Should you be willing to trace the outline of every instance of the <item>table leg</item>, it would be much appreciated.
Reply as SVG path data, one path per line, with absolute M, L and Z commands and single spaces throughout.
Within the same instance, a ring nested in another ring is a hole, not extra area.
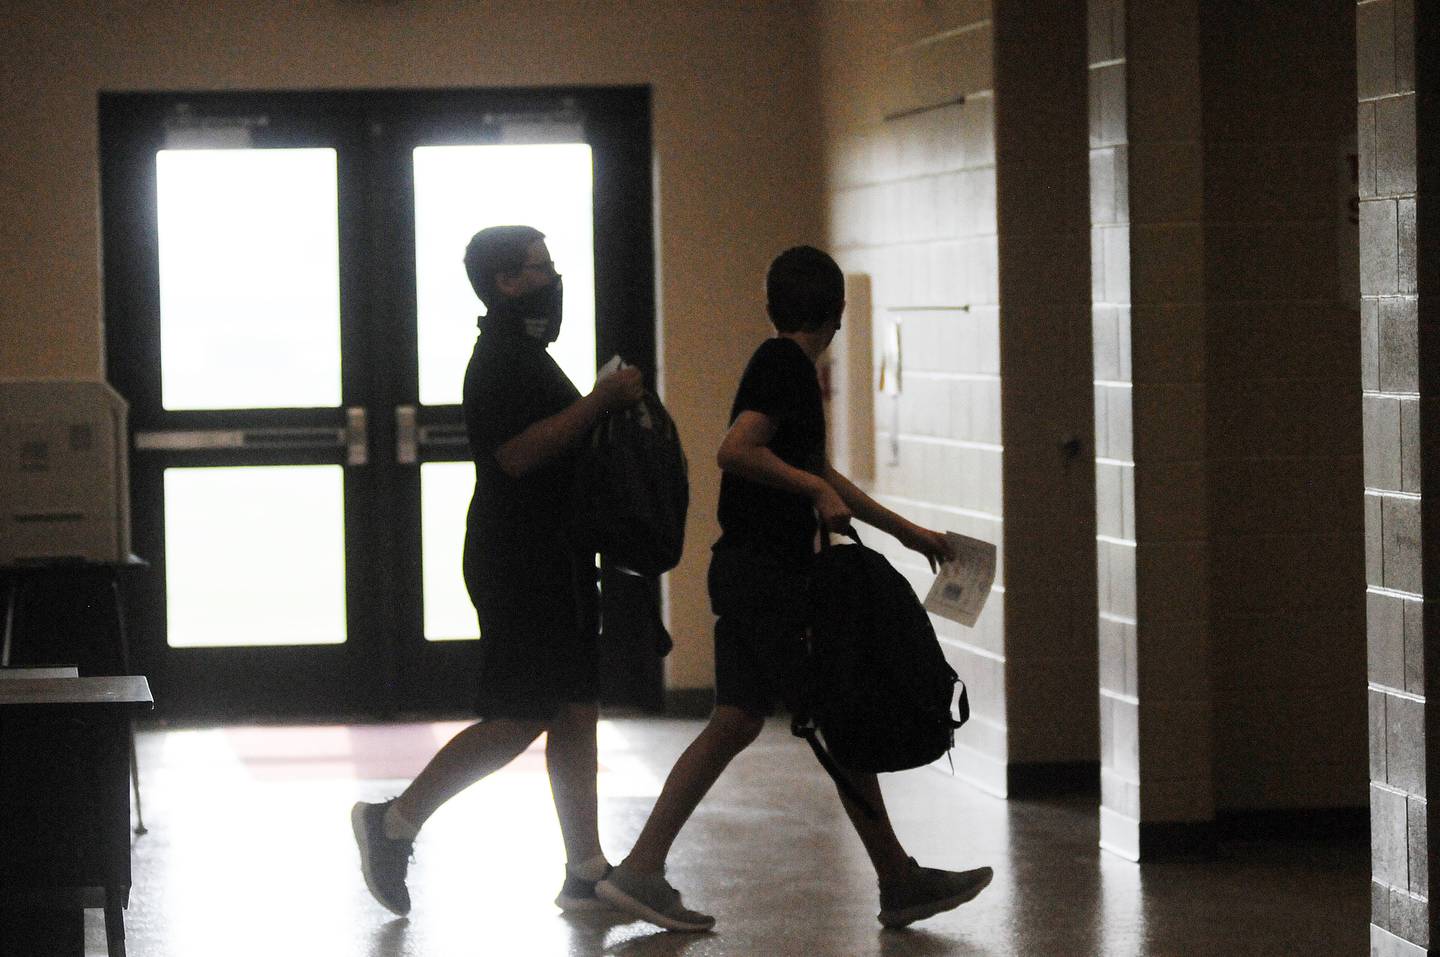
M 110 583 L 115 612 L 120 659 L 122 671 L 126 674 L 130 673 L 128 639 L 122 593 L 120 587 L 119 574 L 118 570 L 111 570 Z M 131 778 L 136 814 L 136 825 L 133 831 L 138 835 L 149 833 L 143 818 L 138 760 L 135 742 L 134 719 L 129 720 L 129 751 Z
M 123 896 L 117 887 L 106 887 L 105 920 L 108 957 L 126 957 Z
M 130 718 L 128 722 L 128 737 L 131 780 L 135 805 L 136 817 L 134 833 L 141 836 L 149 832 L 144 822 L 140 788 L 138 761 L 135 737 L 134 719 Z

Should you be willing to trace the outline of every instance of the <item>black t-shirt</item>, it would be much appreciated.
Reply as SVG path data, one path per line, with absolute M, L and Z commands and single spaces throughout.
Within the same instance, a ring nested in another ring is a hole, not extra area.
M 825 468 L 825 419 L 816 367 L 797 343 L 782 337 L 770 338 L 755 351 L 740 381 L 730 415 L 731 424 L 743 411 L 752 410 L 766 415 L 777 427 L 767 447 L 788 465 L 819 475 Z M 718 514 L 722 534 L 715 548 L 743 547 L 785 558 L 806 559 L 813 553 L 817 522 L 811 499 L 768 486 L 725 472 L 722 477 Z
M 464 379 L 463 412 L 470 446 L 476 469 L 476 484 L 467 519 L 466 562 L 470 565 L 499 577 L 529 577 L 568 560 L 567 530 L 569 498 L 576 458 L 574 451 L 565 452 L 518 479 L 504 474 L 495 457 L 497 448 L 536 422 L 562 411 L 581 396 L 541 343 L 510 324 L 489 321 L 477 341 Z

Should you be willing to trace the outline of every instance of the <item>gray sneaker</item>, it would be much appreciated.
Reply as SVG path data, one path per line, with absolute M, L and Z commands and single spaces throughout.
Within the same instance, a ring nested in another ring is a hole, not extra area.
M 911 872 L 902 879 L 883 883 L 880 887 L 881 909 L 877 918 L 886 928 L 898 928 L 954 908 L 973 899 L 990 883 L 993 877 L 993 869 L 986 867 L 957 872 L 922 867 L 911 857 Z
M 629 869 L 623 864 L 613 867 L 608 876 L 596 884 L 596 895 L 623 912 L 670 930 L 698 932 L 711 930 L 715 922 L 715 917 L 684 908 L 680 894 L 666 879 L 663 873 L 643 874 Z
M 554 902 L 561 910 L 570 913 L 608 912 L 612 908 L 597 896 L 596 889 L 597 881 L 588 881 L 572 873 L 567 865 L 565 872 L 565 878 L 561 889 Z M 607 867 L 607 876 L 611 869 Z
M 409 860 L 413 851 L 413 841 L 388 839 L 384 834 L 384 815 L 393 800 L 378 804 L 359 802 L 353 806 L 351 816 L 353 833 L 359 850 L 362 873 L 368 888 L 379 903 L 398 916 L 405 916 L 410 911 L 411 903 L 406 883 Z

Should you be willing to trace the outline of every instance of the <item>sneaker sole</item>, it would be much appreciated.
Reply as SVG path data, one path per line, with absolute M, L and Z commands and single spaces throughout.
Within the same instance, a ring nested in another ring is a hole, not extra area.
M 993 881 L 993 872 L 982 881 L 972 888 L 958 895 L 904 909 L 892 911 L 881 911 L 877 918 L 885 928 L 898 929 L 918 921 L 955 908 L 973 899 Z
M 607 881 L 603 881 L 597 884 L 596 895 L 621 910 L 668 930 L 688 932 L 702 932 L 710 930 L 714 925 L 714 918 L 704 923 L 683 921 L 660 913 Z
M 561 894 L 554 901 L 555 906 L 566 913 L 595 913 L 602 912 L 613 913 L 614 909 L 609 903 L 596 897 L 573 897 Z
M 352 827 L 360 857 L 362 874 L 367 888 L 378 903 L 397 916 L 404 917 L 408 915 L 408 910 L 398 909 L 386 901 L 384 896 L 378 889 L 372 877 L 368 852 L 368 839 L 365 826 L 363 803 L 356 803 L 352 808 L 351 817 Z

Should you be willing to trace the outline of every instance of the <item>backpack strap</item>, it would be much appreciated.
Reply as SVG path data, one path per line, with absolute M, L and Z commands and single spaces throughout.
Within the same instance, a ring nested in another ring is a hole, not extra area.
M 879 813 L 857 790 L 844 770 L 838 765 L 819 740 L 816 726 L 807 709 L 802 707 L 794 713 L 791 728 L 792 734 L 806 740 L 819 762 L 844 796 L 859 808 L 870 820 L 879 820 Z M 860 537 L 852 524 L 837 534 L 842 534 L 850 538 L 857 544 L 861 544 Z M 830 548 L 830 534 L 821 525 L 820 542 L 822 552 Z
M 819 540 L 821 552 L 825 551 L 832 547 L 830 540 L 832 534 L 844 536 L 858 545 L 863 543 L 853 523 L 841 530 L 833 533 L 828 531 L 824 528 L 823 523 L 819 523 L 818 511 L 816 516 L 820 531 Z
M 842 768 L 837 764 L 818 739 L 817 730 L 813 723 L 798 714 L 792 722 L 792 733 L 806 740 L 823 768 L 827 772 L 843 795 L 860 808 L 870 820 L 879 820 L 879 814 L 871 804 L 859 793 Z

